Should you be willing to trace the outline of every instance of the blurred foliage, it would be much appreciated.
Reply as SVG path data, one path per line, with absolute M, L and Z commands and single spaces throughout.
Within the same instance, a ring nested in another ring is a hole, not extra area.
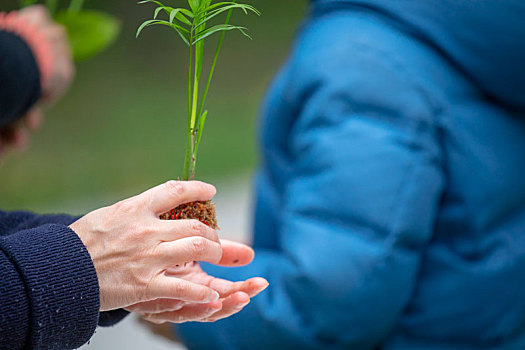
M 120 21 L 115 17 L 103 12 L 90 10 L 84 10 L 77 13 L 71 13 L 67 11 L 62 11 L 56 14 L 55 19 L 58 23 L 62 24 L 67 30 L 71 47 L 76 61 L 80 61 L 88 59 L 92 57 L 106 49 L 117 40 L 120 29 Z
M 42 211 L 66 210 L 70 212 L 83 211 L 139 192 L 146 188 L 181 174 L 185 145 L 185 126 L 187 103 L 185 85 L 187 70 L 186 47 L 172 36 L 177 34 L 169 31 L 145 32 L 140 41 L 135 40 L 136 27 L 150 16 L 132 1 L 115 1 L 94 0 L 86 2 L 86 7 L 118 15 L 123 25 L 118 42 L 100 55 L 78 64 L 76 80 L 68 94 L 55 106 L 48 111 L 46 120 L 41 130 L 36 133 L 28 150 L 8 155 L 0 167 L 0 209 L 28 209 Z M 297 27 L 305 13 L 307 2 L 295 0 L 268 0 L 257 2 L 257 7 L 264 13 L 262 17 L 236 16 L 236 22 L 249 28 L 254 41 L 247 41 L 239 34 L 227 36 L 209 96 L 208 107 L 212 113 L 208 116 L 206 137 L 201 144 L 197 178 L 214 182 L 252 170 L 256 163 L 256 118 L 264 91 L 287 54 Z M 1 11 L 16 7 L 16 0 L 2 0 Z
M 38 4 L 45 6 L 54 20 L 64 26 L 67 31 L 74 58 L 77 61 L 88 59 L 98 54 L 115 42 L 120 31 L 120 22 L 116 17 L 100 11 L 92 10 L 82 10 L 85 0 L 18 0 L 19 6 L 24 7 Z

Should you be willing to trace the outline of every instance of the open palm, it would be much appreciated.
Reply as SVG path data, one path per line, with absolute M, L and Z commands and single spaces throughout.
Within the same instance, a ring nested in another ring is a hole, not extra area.
M 233 282 L 208 275 L 197 262 L 190 262 L 186 264 L 173 267 L 166 271 L 166 275 L 207 286 L 217 291 L 219 295 L 219 300 L 204 304 L 187 303 L 183 301 L 171 299 L 158 299 L 130 306 L 127 310 L 140 314 L 144 319 L 157 324 L 168 322 L 179 323 L 191 321 L 212 322 L 228 317 L 240 311 L 250 302 L 250 298 L 254 297 L 267 287 L 268 283 L 265 279 L 256 277 L 245 281 Z M 218 265 L 223 266 L 242 266 L 248 264 L 253 260 L 254 254 L 252 249 L 242 244 L 229 241 L 221 241 L 223 249 L 223 256 Z

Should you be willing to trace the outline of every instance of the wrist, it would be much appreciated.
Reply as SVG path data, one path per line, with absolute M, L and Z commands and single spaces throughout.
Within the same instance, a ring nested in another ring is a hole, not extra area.
M 42 32 L 38 28 L 19 16 L 18 11 L 13 11 L 8 13 L 0 12 L 0 30 L 1 30 L 15 34 L 24 40 L 31 50 L 39 68 L 40 76 L 40 83 L 42 87 L 46 86 L 52 73 L 52 68 L 54 56 L 52 47 L 48 40 L 44 36 Z

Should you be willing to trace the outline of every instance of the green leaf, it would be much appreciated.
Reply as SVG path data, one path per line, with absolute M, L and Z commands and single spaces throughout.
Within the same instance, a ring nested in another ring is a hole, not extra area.
M 222 2 L 211 4 L 210 4 L 206 7 L 200 10 L 197 14 L 197 15 L 201 15 L 205 12 L 209 12 L 212 10 L 222 6 L 229 5 L 238 4 L 238 3 L 233 1 L 229 1 L 227 2 Z
M 186 44 L 188 46 L 190 46 L 189 40 L 185 33 L 189 32 L 187 29 L 177 25 L 164 20 L 148 20 L 141 24 L 141 25 L 138 29 L 136 35 L 136 37 L 138 37 L 144 28 L 145 28 L 152 25 L 162 25 L 167 26 L 175 30 L 183 40 Z
M 149 26 L 156 24 L 162 21 L 158 20 L 154 19 L 155 20 L 148 20 L 142 23 L 139 27 L 137 31 L 136 36 L 138 38 L 143 29 Z
M 248 10 L 258 15 L 260 15 L 260 13 L 257 9 L 250 5 L 242 4 L 233 4 L 229 5 L 226 5 L 212 11 L 205 16 L 200 23 L 196 24 L 196 26 L 198 26 L 209 21 L 210 20 L 215 17 L 226 11 L 228 11 L 232 9 L 241 9 L 246 14 L 248 14 Z
M 155 9 L 155 10 L 153 19 L 157 19 L 158 16 L 161 11 L 164 11 L 169 17 L 169 21 L 172 25 L 173 24 L 175 19 L 179 20 L 182 24 L 185 24 L 191 26 L 192 22 L 183 14 L 189 14 L 191 19 L 193 15 L 191 12 L 186 9 L 177 8 L 175 9 L 171 7 L 167 6 L 160 6 Z
M 188 0 L 188 3 L 193 12 L 195 13 L 199 10 L 201 3 L 202 0 Z
M 89 10 L 85 10 L 77 13 L 69 13 L 66 11 L 61 11 L 55 16 L 55 20 L 66 28 L 69 38 L 75 60 L 79 61 L 87 59 L 101 52 L 113 43 L 117 38 L 120 31 L 121 25 L 120 21 L 113 16 L 102 12 Z
M 153 19 L 157 19 L 158 16 L 160 12 L 164 10 L 169 16 L 170 13 L 172 8 L 164 7 L 165 6 L 160 6 L 156 8 L 154 14 Z
M 164 11 L 170 18 L 170 23 L 173 24 L 176 17 L 182 24 L 184 24 L 191 26 L 192 22 L 187 18 L 193 18 L 193 13 L 187 9 L 181 8 L 175 8 L 168 6 L 166 6 L 159 1 L 155 0 L 143 0 L 137 3 L 139 4 L 154 3 L 159 5 L 155 10 L 154 14 L 153 19 L 157 19 L 161 11 L 165 10 Z
M 192 22 L 183 14 L 189 15 L 190 18 L 193 18 L 193 14 L 189 11 L 186 9 L 176 8 L 178 9 L 172 9 L 172 10 L 169 15 L 170 15 L 170 23 L 174 23 L 175 18 L 179 20 L 179 21 L 183 23 L 192 26 Z
M 142 0 L 144 1 L 139 1 L 138 4 L 154 3 L 162 7 L 167 7 L 159 1 L 155 0 Z
M 212 27 L 200 33 L 200 35 L 196 36 L 194 41 L 192 43 L 193 45 L 197 43 L 215 33 L 220 32 L 234 30 L 239 30 L 242 34 L 251 39 L 251 38 L 245 31 L 245 27 L 238 26 L 226 24 L 220 24 Z

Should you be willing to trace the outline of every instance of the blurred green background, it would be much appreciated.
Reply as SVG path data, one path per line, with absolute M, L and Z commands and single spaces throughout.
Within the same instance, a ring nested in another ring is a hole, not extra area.
M 87 1 L 85 7 L 107 11 L 121 18 L 123 26 L 118 42 L 100 55 L 78 64 L 76 80 L 67 95 L 47 112 L 46 120 L 41 129 L 33 135 L 31 144 L 26 151 L 9 153 L 0 166 L 0 209 L 28 209 L 42 212 L 61 211 L 76 213 L 99 206 L 142 191 L 167 179 L 176 178 L 181 175 L 184 157 L 187 96 L 187 49 L 173 31 L 160 27 L 154 27 L 144 31 L 139 40 L 135 39 L 136 28 L 142 21 L 151 17 L 154 6 L 138 5 L 133 1 L 94 1 Z M 256 164 L 256 136 L 257 116 L 265 90 L 287 54 L 295 32 L 306 10 L 307 2 L 296 0 L 265 0 L 252 3 L 262 11 L 263 17 L 235 15 L 231 22 L 247 26 L 254 41 L 248 40 L 238 33 L 228 33 L 221 54 L 208 101 L 209 116 L 199 154 L 197 178 L 212 182 L 222 182 L 250 172 Z M 18 3 L 14 0 L 2 0 L 1 10 L 12 10 Z M 176 4 L 181 1 L 166 0 L 167 4 Z M 214 47 L 214 41 L 210 41 L 207 47 Z

